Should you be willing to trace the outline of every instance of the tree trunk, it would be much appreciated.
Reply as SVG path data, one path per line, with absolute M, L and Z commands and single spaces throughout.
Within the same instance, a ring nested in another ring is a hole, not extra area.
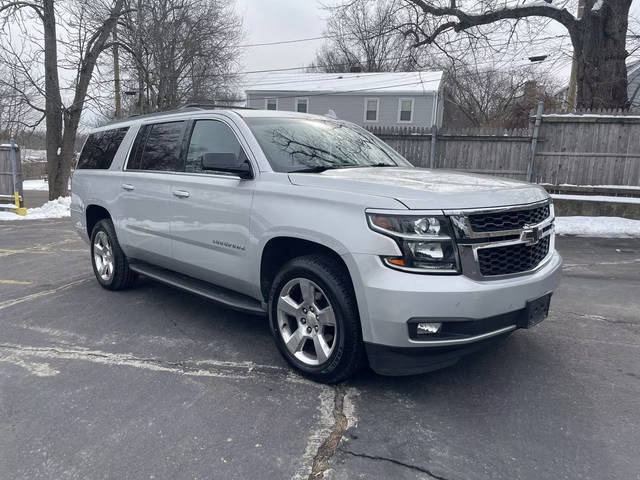
M 47 163 L 49 185 L 49 199 L 53 200 L 61 196 L 67 196 L 69 192 L 68 185 L 74 158 L 74 149 L 76 136 L 89 84 L 98 58 L 108 38 L 115 27 L 124 0 L 117 0 L 110 15 L 89 39 L 80 64 L 76 81 L 73 103 L 67 108 L 63 106 L 59 85 L 57 53 L 56 21 L 54 0 L 43 0 L 42 15 L 44 38 L 45 95 L 45 106 Z
M 49 200 L 68 195 L 68 184 L 69 172 L 65 173 L 61 166 L 61 148 L 63 128 L 62 121 L 62 114 L 63 108 L 59 85 L 58 74 L 56 22 L 54 0 L 43 0 L 44 61 L 45 73 L 45 91 L 46 95 L 45 104 L 46 136 L 47 165 L 49 189 Z
M 587 7 L 579 26 L 572 36 L 572 40 L 576 54 L 577 66 L 577 94 L 576 105 L 577 109 L 628 108 L 627 93 L 627 71 L 625 62 L 628 55 L 626 48 L 627 21 L 630 2 L 626 0 L 606 0 L 600 10 L 593 11 Z

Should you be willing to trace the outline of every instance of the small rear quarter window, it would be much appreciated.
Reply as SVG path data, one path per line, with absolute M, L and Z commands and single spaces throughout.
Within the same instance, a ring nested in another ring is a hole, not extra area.
M 90 134 L 85 144 L 78 161 L 77 169 L 106 169 L 110 168 L 112 161 L 126 134 L 128 127 L 106 130 Z

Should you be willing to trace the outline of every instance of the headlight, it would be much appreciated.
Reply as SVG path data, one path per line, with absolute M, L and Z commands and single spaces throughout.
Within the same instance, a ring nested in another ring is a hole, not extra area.
M 370 228 L 376 231 L 391 237 L 396 241 L 402 252 L 402 257 L 383 257 L 383 262 L 390 267 L 405 271 L 420 273 L 436 273 L 447 274 L 460 273 L 457 251 L 454 241 L 450 220 L 445 216 L 426 216 L 367 213 L 367 217 Z

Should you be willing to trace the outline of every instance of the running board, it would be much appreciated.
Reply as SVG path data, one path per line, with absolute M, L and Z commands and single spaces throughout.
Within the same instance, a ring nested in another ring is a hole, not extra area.
M 265 315 L 266 311 L 258 300 L 252 298 L 206 282 L 172 271 L 146 263 L 137 261 L 130 263 L 130 269 L 138 273 L 146 276 L 160 282 L 212 300 L 227 307 L 247 313 L 258 315 Z

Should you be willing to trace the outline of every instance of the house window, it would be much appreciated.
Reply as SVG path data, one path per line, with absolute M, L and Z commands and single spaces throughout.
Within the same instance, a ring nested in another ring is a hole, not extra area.
M 400 98 L 399 103 L 398 122 L 404 122 L 409 123 L 413 121 L 414 98 Z
M 365 98 L 365 109 L 364 122 L 378 122 L 379 99 L 375 98 Z
M 308 98 L 296 98 L 296 111 L 300 113 L 308 113 Z
M 278 104 L 277 98 L 266 98 L 265 101 L 265 109 L 268 110 L 277 110 Z

